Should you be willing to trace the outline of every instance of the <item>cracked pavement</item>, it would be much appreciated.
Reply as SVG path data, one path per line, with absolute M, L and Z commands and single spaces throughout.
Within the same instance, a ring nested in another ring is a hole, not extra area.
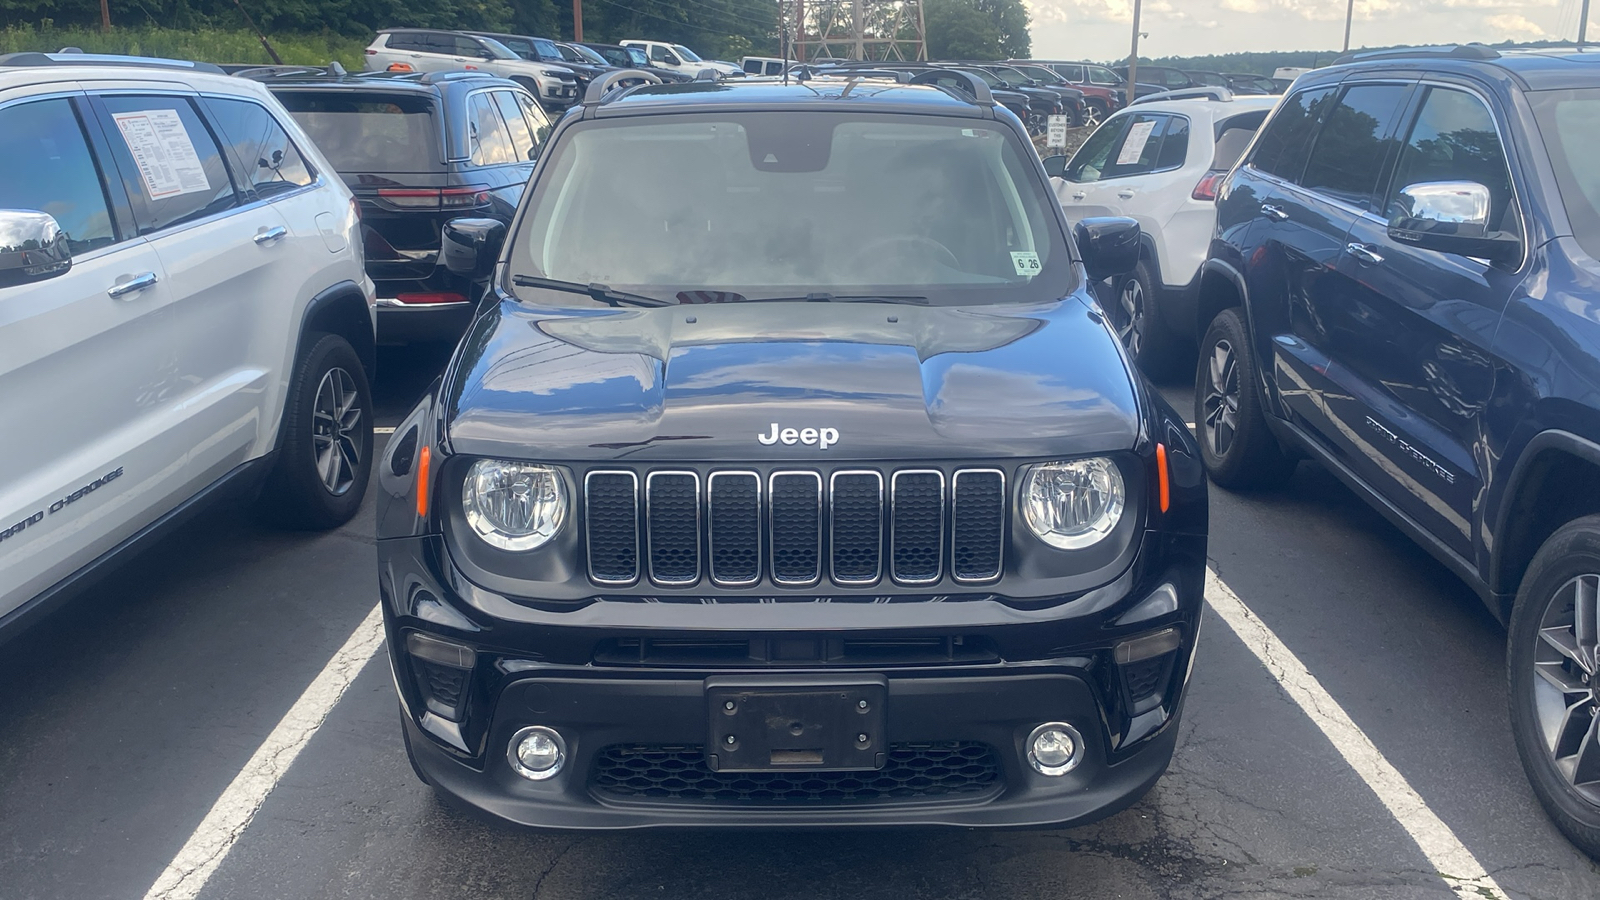
M 1203 632 L 1177 754 L 1167 775 L 1135 807 L 1099 823 L 1075 830 L 750 833 L 536 834 L 485 823 L 443 806 L 412 775 L 402 748 L 389 669 L 381 656 L 366 663 L 212 876 L 200 897 L 569 900 L 615 897 L 901 900 L 908 898 L 1082 898 L 1142 900 L 1449 898 L 1456 896 L 1385 808 L 1234 634 L 1213 618 Z M 334 535 L 286 534 L 263 528 L 238 509 L 217 508 L 0 651 L 0 897 L 4 900 L 88 900 L 144 896 L 262 742 L 370 610 L 375 596 L 370 514 Z M 1287 491 L 1260 497 L 1213 492 L 1213 566 L 1242 601 L 1273 630 L 1508 893 L 1529 900 L 1587 900 L 1600 895 L 1600 866 L 1578 854 L 1545 819 L 1523 777 L 1506 725 L 1503 633 L 1466 588 L 1320 469 L 1304 463 Z M 431 371 L 386 367 L 383 424 L 392 424 Z M 1166 391 L 1179 410 L 1188 404 L 1182 391 Z

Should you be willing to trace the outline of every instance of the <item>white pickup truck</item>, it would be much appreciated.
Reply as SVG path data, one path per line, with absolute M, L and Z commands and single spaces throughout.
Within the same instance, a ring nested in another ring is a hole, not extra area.
M 620 46 L 635 47 L 645 51 L 655 66 L 670 69 L 691 76 L 696 76 L 703 70 L 709 68 L 728 76 L 738 76 L 746 73 L 738 66 L 728 62 L 713 60 L 704 60 L 690 49 L 682 45 L 654 41 L 632 39 L 620 41 Z

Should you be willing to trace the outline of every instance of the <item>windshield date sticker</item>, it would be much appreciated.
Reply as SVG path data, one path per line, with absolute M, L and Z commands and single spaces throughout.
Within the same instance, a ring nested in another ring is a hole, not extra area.
M 1156 124 L 1153 120 L 1134 123 L 1130 128 L 1125 141 L 1116 161 L 1117 165 L 1133 165 L 1139 163 Z
M 152 199 L 161 199 L 210 189 L 209 181 L 189 135 L 178 113 L 170 109 L 156 109 L 113 114 L 114 119 L 132 155 Z
M 1030 251 L 1023 252 L 1013 251 L 1010 254 L 1017 274 L 1030 277 L 1039 274 L 1042 267 L 1037 253 Z

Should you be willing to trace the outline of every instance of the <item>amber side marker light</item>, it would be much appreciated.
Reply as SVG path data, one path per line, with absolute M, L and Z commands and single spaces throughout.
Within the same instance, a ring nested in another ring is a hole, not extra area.
M 1158 474 L 1159 496 L 1159 506 L 1162 513 L 1168 512 L 1170 503 L 1170 497 L 1168 467 L 1167 450 L 1164 444 L 1157 443 L 1156 456 Z M 424 454 L 424 465 L 426 465 L 426 458 Z
M 424 518 L 428 515 L 431 452 L 429 446 L 423 445 L 420 450 L 417 468 L 416 495 L 416 512 L 419 517 Z M 1163 487 L 1163 497 L 1165 492 Z

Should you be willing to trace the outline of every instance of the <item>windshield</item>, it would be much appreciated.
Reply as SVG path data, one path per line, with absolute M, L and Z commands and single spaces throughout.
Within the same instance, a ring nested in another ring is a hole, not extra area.
M 1021 66 L 1016 68 L 1029 78 L 1036 79 L 1049 84 L 1060 84 L 1067 82 L 1060 74 L 1047 68 L 1038 66 Z
M 696 54 L 683 45 L 671 45 L 673 50 L 684 60 L 688 62 L 699 62 L 704 61 Z
M 1009 82 L 1020 84 L 1025 84 L 1030 80 L 1030 76 L 1027 75 L 1015 68 L 1007 67 L 995 67 L 992 71 L 999 77 Z
M 603 65 L 607 64 L 606 59 L 596 52 L 580 45 L 562 45 L 563 57 L 571 59 L 576 56 L 576 61 L 586 61 L 591 63 Z M 567 56 L 568 52 L 574 56 Z
M 803 298 L 808 295 L 919 297 L 938 305 L 1047 301 L 1071 293 L 1074 273 L 1048 190 L 1037 174 L 1033 151 L 1006 128 L 979 120 L 809 112 L 767 112 L 590 121 L 573 126 L 549 153 L 512 251 L 511 272 L 518 276 L 596 285 L 657 300 L 698 302 L 713 291 L 719 299 Z M 599 302 L 522 287 L 513 289 L 524 299 L 547 304 Z
M 1580 89 L 1529 93 L 1542 136 L 1554 167 L 1557 185 L 1576 240 L 1590 256 L 1600 259 L 1600 167 L 1595 166 L 1590 155 L 1600 143 L 1600 88 Z
M 959 71 L 967 72 L 976 76 L 991 88 L 1003 86 L 1001 80 L 993 74 L 985 70 L 973 68 L 961 68 Z
M 522 58 L 498 41 L 490 38 L 479 37 L 478 39 L 492 55 L 490 58 L 506 60 L 518 60 Z
M 1114 72 L 1107 68 L 1096 66 L 1086 67 L 1089 83 L 1099 85 L 1116 85 L 1124 81 Z
M 553 41 L 541 39 L 534 39 L 532 43 L 541 59 L 552 60 L 560 60 L 562 57 L 560 50 Z
M 278 90 L 275 95 L 339 173 L 399 173 L 431 171 L 442 157 L 431 98 L 419 96 L 391 95 L 379 92 L 361 93 Z

